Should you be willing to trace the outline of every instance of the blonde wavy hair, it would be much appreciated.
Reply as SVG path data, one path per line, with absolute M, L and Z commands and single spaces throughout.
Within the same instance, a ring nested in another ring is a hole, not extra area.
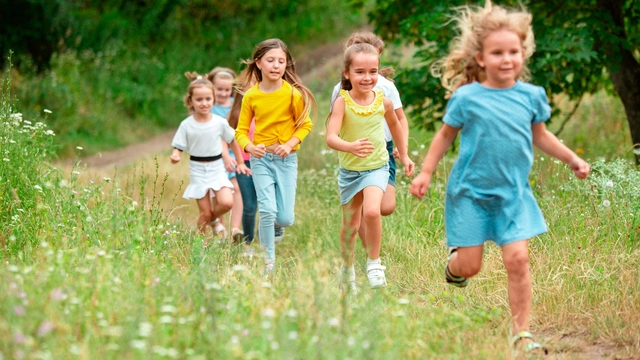
M 508 9 L 498 6 L 493 6 L 490 0 L 487 0 L 484 7 L 478 7 L 464 6 L 456 8 L 456 14 L 451 20 L 456 23 L 459 34 L 452 42 L 449 53 L 446 57 L 435 62 L 431 67 L 431 71 L 434 76 L 441 78 L 441 83 L 447 90 L 446 98 L 450 97 L 457 88 L 475 81 L 481 82 L 486 79 L 485 70 L 476 62 L 476 55 L 482 52 L 484 39 L 492 32 L 505 29 L 516 33 L 521 40 L 525 62 L 518 78 L 527 81 L 530 77 L 530 72 L 526 63 L 535 50 L 535 41 L 531 24 L 533 16 L 522 7 L 518 9 Z

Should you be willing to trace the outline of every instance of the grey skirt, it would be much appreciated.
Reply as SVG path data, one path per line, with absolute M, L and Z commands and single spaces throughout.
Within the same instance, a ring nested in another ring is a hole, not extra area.
M 340 167 L 338 177 L 338 184 L 340 196 L 340 202 L 342 206 L 350 202 L 354 196 L 368 186 L 375 186 L 380 188 L 385 192 L 389 178 L 389 166 L 387 162 L 386 164 L 379 168 L 365 171 L 351 171 Z

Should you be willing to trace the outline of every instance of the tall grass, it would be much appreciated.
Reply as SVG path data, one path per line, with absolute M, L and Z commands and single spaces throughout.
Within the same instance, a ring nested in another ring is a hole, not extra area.
M 432 188 L 423 202 L 408 196 L 408 179 L 399 175 L 397 212 L 383 220 L 384 234 L 382 253 L 390 286 L 376 291 L 366 287 L 365 251 L 358 245 L 356 271 L 360 292 L 344 296 L 337 277 L 341 217 L 336 184 L 336 154 L 325 147 L 321 120 L 302 145 L 295 223 L 277 249 L 277 271 L 274 277 L 264 279 L 260 257 L 246 258 L 231 243 L 205 245 L 209 237 L 198 236 L 195 230 L 196 205 L 179 198 L 189 175 L 186 163 L 170 166 L 167 151 L 120 169 L 87 169 L 80 160 L 71 168 L 57 168 L 43 158 L 53 144 L 45 126 L 25 127 L 25 117 L 16 126 L 17 110 L 3 91 L 1 118 L 3 155 L 11 160 L 2 162 L 0 238 L 2 242 L 0 277 L 0 358 L 47 359 L 99 358 L 110 359 L 502 359 L 509 358 L 510 316 L 506 301 L 506 277 L 497 246 L 487 244 L 482 271 L 465 290 L 447 287 L 442 276 L 447 253 L 444 246 L 443 211 L 445 184 L 454 155 L 447 155 L 434 177 Z M 539 154 L 530 178 L 551 231 L 531 241 L 531 264 L 534 288 L 532 329 L 558 359 L 585 359 L 591 350 L 586 344 L 596 344 L 603 353 L 602 358 L 628 358 L 640 355 L 640 230 L 638 221 L 640 172 L 625 160 L 593 160 L 594 172 L 587 181 L 577 181 L 564 165 Z M 418 165 L 432 134 L 412 131 L 412 155 Z

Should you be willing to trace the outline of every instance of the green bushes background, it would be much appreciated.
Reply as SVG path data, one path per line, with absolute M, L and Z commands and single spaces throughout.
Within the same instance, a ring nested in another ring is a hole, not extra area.
M 13 63 L 11 74 L 14 93 L 25 118 L 34 118 L 47 109 L 54 110 L 48 122 L 58 136 L 55 153 L 62 157 L 70 156 L 76 146 L 84 146 L 89 154 L 134 143 L 174 127 L 186 114 L 181 99 L 187 84 L 183 74 L 187 71 L 207 72 L 215 66 L 225 66 L 239 70 L 243 59 L 249 58 L 256 44 L 267 38 L 278 37 L 288 44 L 295 59 L 304 51 L 321 44 L 341 38 L 365 22 L 363 12 L 355 10 L 349 3 L 335 0 L 295 2 L 282 0 L 212 1 L 184 1 L 176 0 L 150 1 L 32 0 L 15 6 L 0 15 L 0 49 L 2 56 L 0 63 L 6 69 Z

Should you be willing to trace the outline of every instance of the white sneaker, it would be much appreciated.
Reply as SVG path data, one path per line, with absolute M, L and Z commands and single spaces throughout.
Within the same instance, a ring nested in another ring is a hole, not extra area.
M 277 244 L 281 242 L 284 236 L 285 230 L 285 228 L 277 224 L 275 224 L 274 229 L 274 235 L 275 235 L 274 239 L 274 243 Z
M 383 287 L 387 286 L 387 283 L 384 270 L 387 268 L 379 264 L 371 264 L 367 266 L 367 274 L 370 286 L 373 288 Z
M 271 263 L 265 265 L 265 269 L 264 273 L 265 277 L 269 277 L 270 276 L 274 273 L 275 269 L 275 264 Z

